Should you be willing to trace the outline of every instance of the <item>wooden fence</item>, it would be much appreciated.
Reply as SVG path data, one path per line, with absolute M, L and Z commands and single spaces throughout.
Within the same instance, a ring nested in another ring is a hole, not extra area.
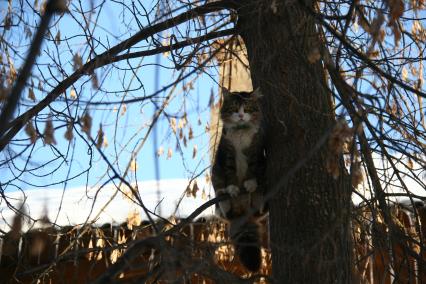
M 1 237 L 0 283 L 89 283 L 105 272 L 134 242 L 154 235 L 152 224 L 144 222 L 130 230 L 125 223 L 118 227 L 107 224 L 100 227 L 64 227 L 59 229 L 47 228 L 30 230 L 23 235 L 13 229 Z M 178 232 L 164 239 L 160 251 L 149 246 L 145 247 L 138 257 L 127 265 L 127 269 L 117 276 L 116 281 L 124 283 L 135 280 L 141 283 L 230 283 L 232 277 L 252 278 L 254 283 L 268 283 L 267 278 L 271 273 L 271 257 L 268 243 L 267 220 L 262 223 L 263 231 L 262 267 L 258 274 L 253 275 L 242 266 L 234 255 L 232 246 L 229 242 L 226 224 L 217 219 L 203 220 L 203 219 L 186 225 Z M 385 226 L 380 214 L 371 214 L 372 210 L 358 209 L 353 222 L 354 262 L 353 269 L 355 282 L 375 284 L 406 283 L 415 284 L 426 283 L 426 207 L 419 203 L 416 210 L 393 206 L 391 212 L 394 226 Z M 157 227 L 162 231 L 169 229 L 180 220 L 171 220 L 171 224 L 157 223 Z

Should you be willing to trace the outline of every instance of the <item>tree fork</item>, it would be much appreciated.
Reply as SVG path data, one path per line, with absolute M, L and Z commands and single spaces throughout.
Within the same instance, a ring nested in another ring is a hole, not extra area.
M 238 29 L 247 47 L 254 88 L 260 87 L 264 97 L 262 108 L 265 120 L 267 164 L 267 174 L 268 188 L 274 187 L 274 183 L 287 173 L 314 148 L 333 127 L 335 119 L 331 102 L 331 95 L 327 90 L 323 67 L 319 58 L 311 58 L 318 48 L 320 43 L 314 19 L 306 7 L 314 8 L 314 1 L 308 1 L 301 5 L 298 1 L 263 1 L 251 0 L 245 2 L 238 10 Z M 326 161 L 328 154 L 327 143 L 323 143 L 319 149 L 279 190 L 275 197 L 270 200 L 270 225 L 273 271 L 273 280 L 277 283 L 351 283 L 350 194 L 351 186 L 341 162 L 340 175 L 336 180 L 326 171 Z

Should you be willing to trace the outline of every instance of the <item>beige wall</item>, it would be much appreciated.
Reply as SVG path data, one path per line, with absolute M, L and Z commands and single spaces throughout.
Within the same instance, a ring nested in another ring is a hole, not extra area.
M 232 92 L 239 92 L 244 91 L 249 92 L 253 90 L 248 63 L 247 52 L 245 47 L 241 39 L 237 38 L 226 46 L 216 57 L 217 62 L 219 65 L 219 76 L 220 74 L 218 92 L 221 92 L 221 87 L 225 87 Z M 219 109 L 220 103 L 212 106 L 211 110 L 210 129 L 210 147 L 211 159 L 213 159 L 220 137 L 222 125 L 219 116 Z M 222 44 L 218 42 L 211 47 L 213 48 L 219 48 Z

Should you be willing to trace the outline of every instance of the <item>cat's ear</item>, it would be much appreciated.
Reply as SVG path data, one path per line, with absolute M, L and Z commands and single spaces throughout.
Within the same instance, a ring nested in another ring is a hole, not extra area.
M 223 97 L 227 97 L 231 95 L 231 93 L 227 88 L 223 87 L 221 88 Z
M 257 88 L 252 92 L 251 96 L 255 99 L 258 100 L 256 99 L 260 99 L 264 96 L 263 95 L 259 87 Z

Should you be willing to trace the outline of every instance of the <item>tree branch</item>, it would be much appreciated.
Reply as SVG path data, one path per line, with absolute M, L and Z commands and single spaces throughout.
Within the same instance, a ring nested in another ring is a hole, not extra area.
M 31 44 L 31 46 L 23 67 L 16 80 L 12 90 L 8 98 L 7 97 L 7 102 L 1 113 L 0 118 L 0 138 L 7 129 L 7 125 L 16 108 L 27 80 L 31 73 L 31 70 L 36 60 L 38 54 L 40 50 L 43 39 L 45 34 L 48 29 L 49 22 L 55 12 L 58 11 L 58 5 L 56 0 L 50 0 L 47 4 L 44 15 L 41 18 L 41 20 L 35 36 Z
M 0 137 L 0 151 L 2 151 L 11 140 L 22 128 L 28 121 L 56 99 L 81 77 L 86 74 L 90 74 L 97 68 L 113 62 L 116 55 L 125 50 L 131 47 L 135 44 L 157 33 L 201 15 L 226 8 L 232 7 L 231 1 L 222 0 L 210 3 L 194 8 L 175 17 L 160 23 L 147 27 L 128 39 L 120 43 L 89 61 L 67 78 L 61 82 L 42 100 L 38 104 L 34 106 L 25 113 L 18 117 L 6 127 L 3 131 L 10 130 Z M 187 42 L 173 44 L 178 48 L 181 44 L 183 45 Z M 206 39 L 214 38 L 210 35 L 206 35 Z M 157 53 L 163 52 L 162 49 L 158 49 Z M 215 32 L 218 37 L 222 33 Z M 201 40 L 201 37 L 193 39 L 196 40 Z M 7 125 L 5 120 L 2 125 Z M 223 34 L 227 34 L 228 30 Z M 124 55 L 122 58 L 126 59 Z

